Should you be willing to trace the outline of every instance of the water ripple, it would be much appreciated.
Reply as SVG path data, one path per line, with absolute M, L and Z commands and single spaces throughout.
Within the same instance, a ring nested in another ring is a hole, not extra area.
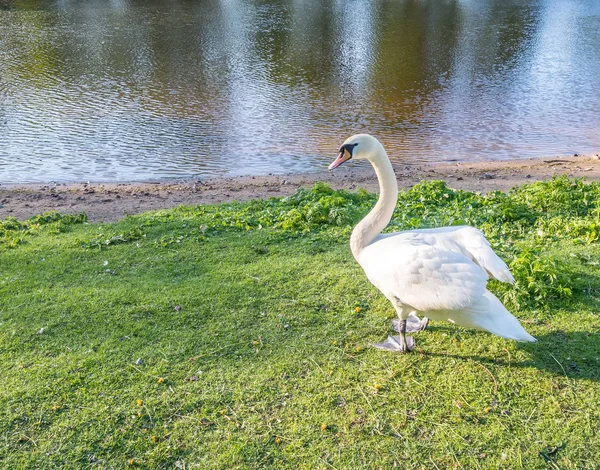
M 397 161 L 413 163 L 438 161 L 519 158 L 600 150 L 600 30 L 600 8 L 595 0 L 571 2 L 552 0 L 523 4 L 495 0 L 447 3 L 366 1 L 332 2 L 278 0 L 265 4 L 236 0 L 187 3 L 177 1 L 55 2 L 48 0 L 14 4 L 10 10 L 0 10 L 0 182 L 89 181 L 115 181 L 314 171 L 325 167 L 344 137 L 359 131 L 377 134 Z

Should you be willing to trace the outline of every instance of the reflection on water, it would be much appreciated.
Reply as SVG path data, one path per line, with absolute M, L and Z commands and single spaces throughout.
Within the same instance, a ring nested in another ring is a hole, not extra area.
M 515 158 L 600 150 L 600 1 L 594 0 L 445 0 L 205 0 L 197 3 L 190 0 L 54 0 L 0 0 L 0 182 L 96 180 L 101 181 L 137 180 L 173 177 L 254 174 L 324 169 L 341 142 L 351 133 L 370 132 L 381 138 L 393 158 L 406 162 Z

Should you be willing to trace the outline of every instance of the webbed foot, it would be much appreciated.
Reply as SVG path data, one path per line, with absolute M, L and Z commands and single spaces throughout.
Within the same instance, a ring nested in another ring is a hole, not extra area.
M 417 316 L 411 315 L 406 319 L 406 332 L 416 332 L 425 330 L 428 326 L 429 320 L 426 316 L 420 321 Z M 397 320 L 392 320 L 392 326 L 395 331 L 400 332 L 400 321 L 396 319 Z
M 415 347 L 415 342 L 414 338 L 409 336 L 405 338 L 405 343 L 403 344 L 401 336 L 389 336 L 386 340 L 380 343 L 372 344 L 375 348 L 396 352 L 406 353 L 412 351 Z

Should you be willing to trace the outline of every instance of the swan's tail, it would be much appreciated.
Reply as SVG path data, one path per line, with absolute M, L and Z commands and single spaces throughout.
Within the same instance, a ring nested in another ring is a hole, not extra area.
M 492 293 L 486 290 L 481 301 L 469 308 L 460 312 L 456 312 L 456 316 L 452 315 L 454 323 L 464 326 L 483 330 L 508 339 L 527 342 L 534 342 L 537 340 L 525 330 L 520 323 L 504 306 Z

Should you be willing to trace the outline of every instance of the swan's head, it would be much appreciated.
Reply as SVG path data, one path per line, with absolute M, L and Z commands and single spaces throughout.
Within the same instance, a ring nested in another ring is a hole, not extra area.
M 339 156 L 330 164 L 329 169 L 332 170 L 336 168 L 343 163 L 351 159 L 372 159 L 382 148 L 380 142 L 373 136 L 366 134 L 358 134 L 348 138 L 342 145 L 339 150 Z

